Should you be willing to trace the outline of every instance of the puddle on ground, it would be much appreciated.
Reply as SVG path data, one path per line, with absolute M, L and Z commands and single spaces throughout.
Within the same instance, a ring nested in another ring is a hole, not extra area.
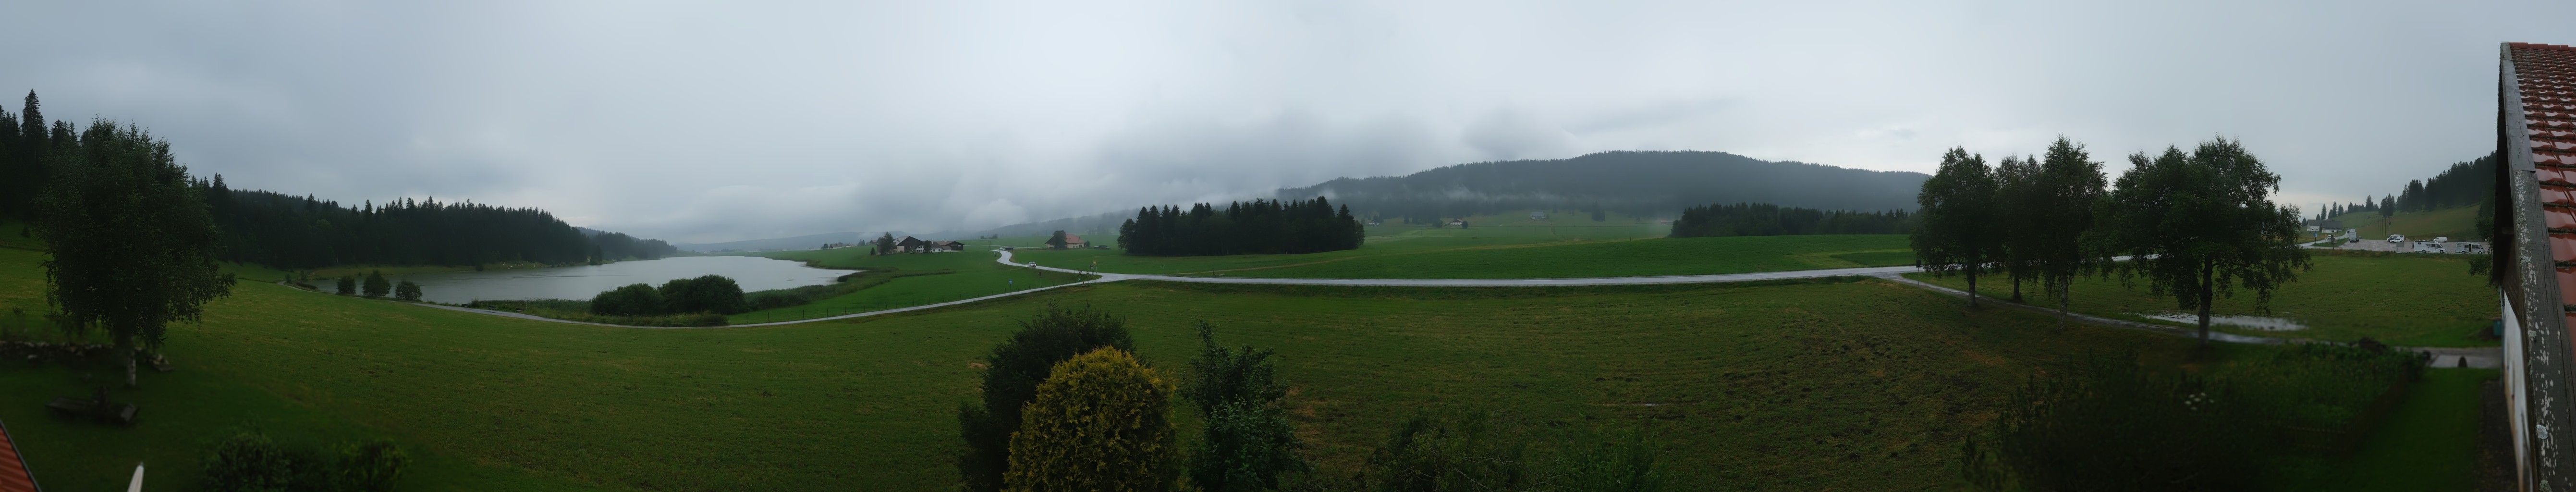
M 2297 322 L 2282 318 L 2251 316 L 2220 316 L 2212 315 L 2211 325 L 2224 325 L 2266 331 L 2292 331 L 2304 329 L 2304 325 Z M 2193 325 L 2198 323 L 2197 314 L 2181 313 L 2169 313 L 2167 314 L 2139 314 L 2147 318 Z

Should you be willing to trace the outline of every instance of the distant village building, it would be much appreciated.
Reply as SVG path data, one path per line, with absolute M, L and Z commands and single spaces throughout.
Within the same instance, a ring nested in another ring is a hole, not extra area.
M 2330 219 L 2311 219 L 2305 221 L 2305 226 L 2310 233 L 2323 233 L 2330 234 L 2338 231 L 2343 228 L 2339 221 Z
M 901 253 L 922 253 L 963 251 L 965 247 L 963 243 L 956 241 L 932 241 L 919 239 L 911 236 L 906 236 L 896 240 L 893 245 L 894 252 Z
M 1081 249 L 1086 248 L 1090 245 L 1086 241 L 1076 234 L 1068 233 L 1064 237 L 1065 244 L 1062 247 L 1066 249 Z
M 1530 220 L 1545 220 L 1547 217 L 1545 212 L 1539 211 L 1534 211 L 1530 213 Z

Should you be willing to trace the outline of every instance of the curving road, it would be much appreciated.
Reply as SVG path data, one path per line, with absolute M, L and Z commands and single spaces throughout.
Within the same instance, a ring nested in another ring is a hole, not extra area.
M 997 261 L 1003 264 L 1057 272 L 1101 276 L 1096 282 L 1131 280 L 1226 284 L 1440 287 L 1518 287 L 1628 285 L 1718 283 L 1845 276 L 1889 276 L 1920 271 L 1918 267 L 1904 266 L 1758 272 L 1729 274 L 1617 277 L 1502 279 L 1308 279 L 1286 278 L 1210 277 L 1104 273 L 1013 263 L 1011 251 L 997 251 L 1000 255 Z

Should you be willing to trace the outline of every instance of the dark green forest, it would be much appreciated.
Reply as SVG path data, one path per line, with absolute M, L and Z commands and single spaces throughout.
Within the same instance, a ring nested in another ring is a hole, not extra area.
M 403 198 L 380 204 L 367 202 L 353 208 L 331 201 L 267 191 L 230 189 L 219 174 L 193 180 L 221 231 L 219 259 L 287 268 L 312 268 L 349 264 L 466 266 L 502 262 L 561 264 L 662 257 L 677 252 L 670 244 L 613 233 L 588 235 L 540 209 L 498 207 L 468 202 L 451 203 Z M 82 140 L 69 121 L 45 121 L 37 96 L 30 91 L 17 115 L 0 109 L 0 217 L 41 222 L 35 200 L 57 171 L 78 163 L 72 157 Z
M 1342 178 L 1307 187 L 1278 190 L 1280 198 L 1330 196 L 1366 216 L 1423 223 L 1445 218 L 1541 209 L 1603 210 L 1633 216 L 1657 216 L 1690 206 L 1726 202 L 1746 202 L 1831 210 L 1912 210 L 1914 193 L 1928 176 L 1920 173 L 1861 170 L 1795 162 L 1764 161 L 1722 152 L 1688 151 L 1661 152 L 1625 151 L 1590 154 L 1567 159 L 1506 161 L 1451 165 L 1400 177 Z
M 1291 254 L 1353 249 L 1360 247 L 1365 231 L 1346 206 L 1337 210 L 1323 197 L 1298 201 L 1257 200 L 1231 203 L 1221 211 L 1206 203 L 1195 204 L 1185 212 L 1176 206 L 1145 207 L 1119 227 L 1118 245 L 1126 254 L 1148 256 L 1185 256 L 1255 254 Z
M 1902 210 L 1879 212 L 1831 211 L 1757 203 L 1739 203 L 1731 205 L 1704 205 L 1684 209 L 1679 220 L 1674 222 L 1670 237 L 1755 236 L 1823 234 L 1901 234 L 1910 232 L 1914 225 L 1911 214 Z

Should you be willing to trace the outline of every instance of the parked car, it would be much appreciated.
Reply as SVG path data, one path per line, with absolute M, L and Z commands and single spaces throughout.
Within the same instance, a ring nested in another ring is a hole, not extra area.
M 2398 235 L 2392 234 L 2387 239 L 2388 243 L 2397 244 L 2402 243 L 2406 241 L 2406 237 L 2403 235 Z

